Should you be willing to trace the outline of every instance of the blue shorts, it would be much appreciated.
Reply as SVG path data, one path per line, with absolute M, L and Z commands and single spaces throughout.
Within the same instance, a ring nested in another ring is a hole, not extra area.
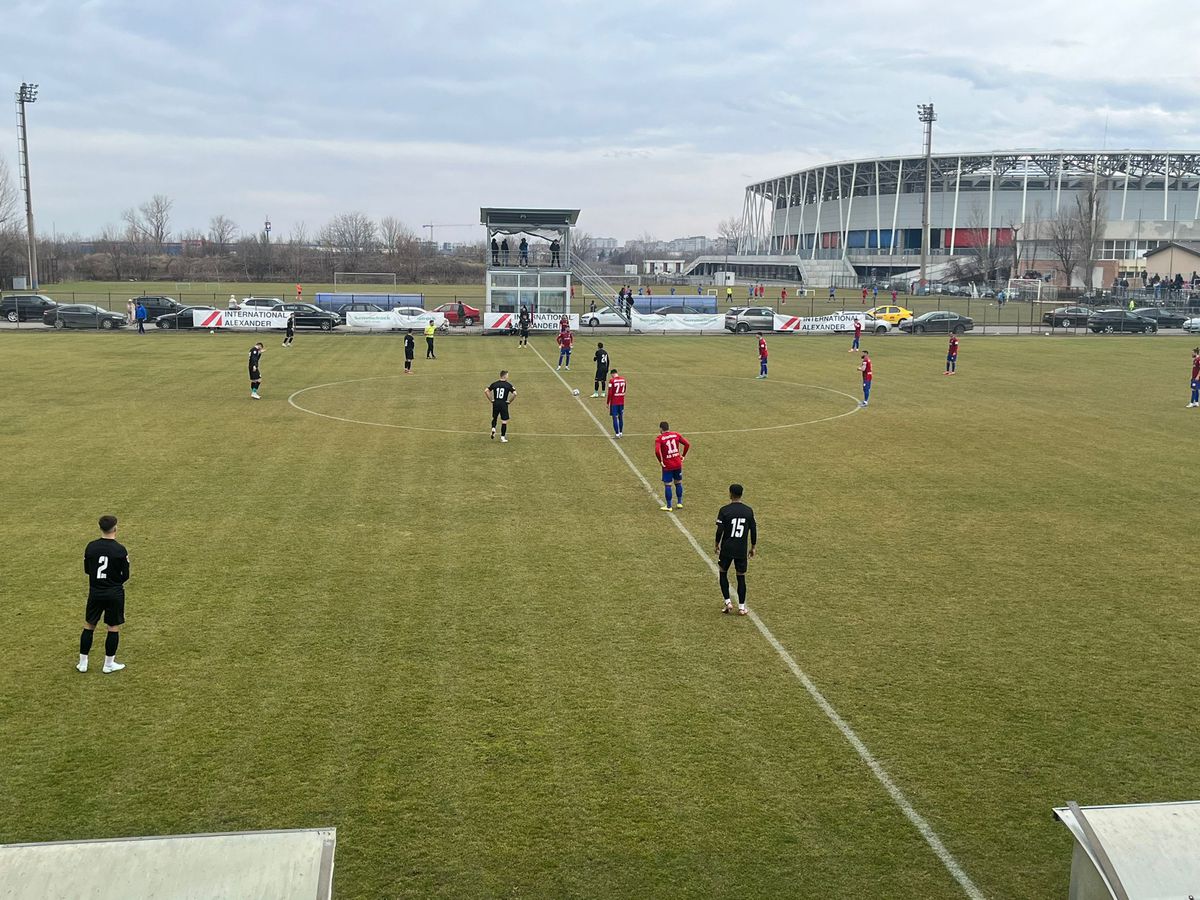
M 665 484 L 669 484 L 673 482 L 682 482 L 682 469 L 668 469 L 664 468 L 662 471 L 662 482 Z
M 956 361 L 956 354 L 948 354 L 946 360 L 947 358 L 947 362 L 951 362 Z
M 623 404 L 614 404 L 609 407 L 611 416 L 615 417 L 623 414 Z

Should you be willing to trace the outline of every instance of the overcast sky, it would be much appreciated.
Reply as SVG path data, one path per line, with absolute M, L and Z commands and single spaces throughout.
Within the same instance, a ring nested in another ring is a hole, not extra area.
M 225 213 L 250 232 L 269 214 L 279 239 L 301 221 L 312 232 L 339 211 L 398 216 L 410 225 L 476 223 L 481 205 L 579 206 L 582 229 L 603 237 L 714 235 L 719 219 L 740 213 L 745 184 L 821 161 L 920 151 L 917 102 L 937 103 L 937 151 L 1090 147 L 1200 150 L 1200 69 L 1194 0 L 1050 0 L 974 3 L 874 0 L 759 2 L 624 0 L 503 3 L 395 0 L 218 0 L 189 4 L 142 0 L 0 0 L 2 83 L 40 82 L 40 98 L 30 109 L 32 176 L 39 231 L 92 233 L 119 221 L 121 210 L 160 192 L 174 198 L 173 229 L 206 228 L 211 215 Z M 477 228 L 436 228 L 437 240 L 479 240 Z M 15 135 L 11 131 L 0 152 L 15 171 Z

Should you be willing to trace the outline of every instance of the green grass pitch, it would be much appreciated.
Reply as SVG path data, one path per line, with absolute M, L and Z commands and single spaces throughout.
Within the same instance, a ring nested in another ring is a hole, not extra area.
M 0 842 L 331 825 L 338 827 L 337 897 L 963 897 L 961 888 L 750 620 L 720 615 L 716 578 L 538 354 L 552 361 L 552 341 L 450 336 L 406 378 L 397 338 L 301 334 L 290 351 L 268 337 L 262 401 L 249 400 L 245 363 L 250 334 L 18 334 L 0 335 L 3 364 L 3 673 L 0 677 Z M 877 370 L 871 408 L 857 412 L 858 362 L 843 338 L 771 337 L 771 378 L 760 383 L 753 338 L 608 338 L 614 364 L 630 381 L 623 450 L 657 490 L 651 437 L 663 417 L 692 440 L 681 520 L 706 549 L 728 482 L 741 481 L 761 523 L 760 556 L 750 564 L 750 606 L 870 749 L 986 897 L 1063 897 L 1069 875 L 1070 837 L 1049 812 L 1054 805 L 1190 799 L 1200 795 L 1195 451 L 1200 411 L 1185 410 L 1190 338 L 988 338 L 964 337 L 958 376 L 943 377 L 944 338 L 867 339 Z M 86 588 L 79 558 L 101 512 L 120 515 L 133 569 L 118 675 L 83 674 L 72 669 Z M 488 441 L 485 386 L 507 367 L 518 390 L 510 444 Z M 567 381 L 605 424 L 591 389 L 591 341 L 581 340 Z

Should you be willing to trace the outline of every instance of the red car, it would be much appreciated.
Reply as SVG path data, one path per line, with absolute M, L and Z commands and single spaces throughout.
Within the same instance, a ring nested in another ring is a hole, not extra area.
M 458 303 L 452 302 L 443 304 L 435 308 L 433 312 L 443 314 L 448 324 L 452 326 L 471 326 L 480 320 L 480 310 L 467 304 L 462 304 L 463 313 L 462 320 L 459 322 Z

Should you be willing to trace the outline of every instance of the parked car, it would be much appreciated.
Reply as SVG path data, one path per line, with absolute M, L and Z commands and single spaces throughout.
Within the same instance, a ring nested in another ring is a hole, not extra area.
M 845 317 L 842 321 L 836 322 L 834 332 L 842 332 L 849 333 L 854 331 L 853 320 L 859 318 L 862 322 L 863 333 L 871 333 L 879 335 L 885 334 L 892 328 L 891 324 L 868 313 L 849 310 L 836 312 L 832 315 Z
M 774 331 L 774 310 L 768 307 L 752 307 L 746 308 L 734 307 L 727 310 L 724 320 L 724 326 L 726 330 L 737 333 L 746 333 L 752 331 Z
M 581 313 L 580 318 L 581 324 L 589 327 L 610 326 L 624 326 L 628 324 L 628 319 L 613 306 L 605 306 L 594 311 Z
M 424 329 L 431 319 L 436 328 L 443 330 L 448 328 L 449 324 L 445 315 L 437 311 L 429 311 L 419 307 L 405 306 L 407 307 L 394 307 L 391 312 L 398 317 L 401 328 Z
M 124 327 L 127 323 L 125 315 L 116 313 L 91 304 L 71 304 L 58 306 L 45 312 L 43 316 L 43 323 L 58 328 L 70 328 L 110 329 Z
M 458 307 L 458 302 L 451 302 L 436 306 L 432 312 L 441 313 L 450 326 L 471 326 L 480 320 L 480 310 L 467 304 L 463 303 L 463 320 L 459 322 Z
M 198 313 L 202 318 L 207 314 L 215 311 L 213 307 L 183 307 L 176 312 L 160 315 L 155 322 L 156 326 L 162 329 L 183 329 L 196 327 L 195 317 Z
M 5 320 L 15 323 L 20 321 L 43 320 L 46 313 L 59 305 L 54 300 L 44 295 L 38 294 L 9 294 L 0 299 L 0 314 Z
M 902 331 L 916 334 L 927 333 L 948 333 L 952 332 L 959 334 L 974 329 L 973 319 L 955 312 L 944 310 L 938 310 L 925 313 L 909 321 L 902 321 L 899 326 Z
M 1043 323 L 1055 327 L 1071 328 L 1076 327 L 1086 327 L 1088 318 L 1096 311 L 1091 308 L 1084 306 L 1069 306 L 1056 309 L 1044 314 L 1042 318 Z
M 1182 326 L 1183 330 L 1189 333 L 1200 333 L 1200 317 L 1187 319 Z
M 141 303 L 147 311 L 147 321 L 154 322 L 162 315 L 177 312 L 185 307 L 171 297 L 155 295 L 129 298 L 136 304 Z
M 257 297 L 248 297 L 242 299 L 238 305 L 239 308 L 262 309 L 271 309 L 283 305 L 283 301 L 279 298 Z
M 873 308 L 868 313 L 893 325 L 899 325 L 906 321 L 912 320 L 913 314 L 911 310 L 900 306 L 892 305 L 886 305 Z
M 337 314 L 308 303 L 286 303 L 270 309 L 277 311 L 286 311 L 294 316 L 294 323 L 297 328 L 319 328 L 325 331 L 330 331 L 343 322 Z
M 1155 307 L 1142 307 L 1133 310 L 1134 314 L 1154 320 L 1159 328 L 1182 328 L 1188 317 L 1176 311 Z
M 1088 319 L 1088 328 L 1095 333 L 1156 333 L 1158 325 L 1155 321 L 1127 310 L 1117 309 L 1109 309 L 1096 312 Z
M 693 315 L 705 315 L 704 311 L 685 305 L 674 305 L 652 310 L 653 314 L 660 315 L 682 315 L 686 314 Z
M 342 325 L 347 324 L 347 314 L 350 312 L 386 312 L 383 308 L 373 303 L 355 301 L 344 304 L 335 311 Z

